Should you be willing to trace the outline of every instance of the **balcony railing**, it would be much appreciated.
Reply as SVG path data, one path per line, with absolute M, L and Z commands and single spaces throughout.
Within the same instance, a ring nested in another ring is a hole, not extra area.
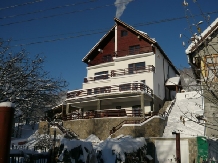
M 117 85 L 113 85 L 109 86 L 99 87 L 88 89 L 77 90 L 73 91 L 69 91 L 67 94 L 67 99 L 75 98 L 74 99 L 87 97 L 95 95 L 104 94 L 112 94 L 128 92 L 134 93 L 135 92 L 144 92 L 150 95 L 154 94 L 153 93 L 153 90 L 149 87 L 143 83 L 141 82 L 132 82 L 130 83 L 124 83 Z
M 109 74 L 105 74 L 96 76 L 94 77 L 84 78 L 84 83 L 87 83 L 91 81 L 104 80 L 109 79 L 109 78 L 118 76 L 127 75 L 136 74 L 146 72 L 155 72 L 155 67 L 152 65 L 148 65 L 144 67 L 128 68 L 122 69 L 112 70 L 111 70 Z

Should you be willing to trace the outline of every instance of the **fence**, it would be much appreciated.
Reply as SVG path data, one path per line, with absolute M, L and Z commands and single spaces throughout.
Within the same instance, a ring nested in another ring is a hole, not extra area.
M 131 117 L 142 117 L 143 115 L 141 109 L 128 110 L 122 109 L 107 109 L 103 110 L 100 110 L 86 111 L 84 116 L 78 113 L 72 113 L 67 115 L 63 117 L 63 120 L 68 120 L 85 119 L 99 118 L 114 117 L 122 117 L 126 116 Z
M 10 154 L 10 163 L 52 163 L 51 160 L 51 158 L 50 153 L 47 153 L 33 154 L 17 153 L 15 154 Z

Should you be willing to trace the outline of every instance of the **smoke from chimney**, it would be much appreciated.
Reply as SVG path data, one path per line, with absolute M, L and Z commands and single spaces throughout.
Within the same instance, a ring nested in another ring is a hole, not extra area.
M 126 7 L 129 2 L 134 1 L 132 0 L 116 0 L 115 3 L 114 3 L 117 8 L 116 13 L 116 17 L 119 18 L 120 18 L 120 17 L 124 11 Z

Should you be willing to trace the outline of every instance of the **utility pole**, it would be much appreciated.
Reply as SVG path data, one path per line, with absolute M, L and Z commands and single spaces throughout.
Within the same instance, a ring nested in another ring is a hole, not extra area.
M 172 132 L 173 135 L 176 135 L 176 159 L 177 163 L 181 163 L 181 156 L 180 143 L 180 133 Z

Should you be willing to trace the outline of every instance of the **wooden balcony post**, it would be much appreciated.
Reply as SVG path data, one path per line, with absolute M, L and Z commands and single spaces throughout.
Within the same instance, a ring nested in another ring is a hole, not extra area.
M 101 100 L 97 100 L 97 110 L 101 110 Z
M 144 104 L 144 95 L 146 94 L 142 93 L 141 94 L 140 99 L 141 97 L 140 101 L 141 99 L 141 110 L 144 118 L 145 115 Z
M 71 104 L 66 104 L 66 115 L 68 115 L 70 111 L 69 109 L 70 105 Z M 62 117 L 64 114 L 64 110 L 62 108 Z

